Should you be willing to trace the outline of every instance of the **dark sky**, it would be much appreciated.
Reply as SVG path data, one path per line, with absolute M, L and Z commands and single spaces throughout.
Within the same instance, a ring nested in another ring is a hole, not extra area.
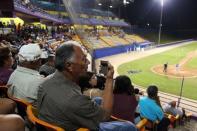
M 164 6 L 163 13 L 163 27 L 167 28 L 186 29 L 197 29 L 197 0 L 164 0 L 166 1 Z M 127 5 L 126 8 L 122 6 L 121 9 L 121 17 L 127 19 L 133 24 L 145 25 L 146 23 L 150 23 L 150 25 L 154 27 L 159 25 L 161 6 L 158 0 L 135 0 L 134 4 Z M 118 12 L 117 9 L 114 9 L 115 12 Z

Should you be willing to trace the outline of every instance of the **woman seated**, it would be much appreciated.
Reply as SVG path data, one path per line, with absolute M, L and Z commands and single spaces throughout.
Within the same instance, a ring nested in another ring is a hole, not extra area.
M 142 118 L 146 118 L 152 122 L 158 121 L 159 122 L 157 126 L 157 130 L 160 131 L 167 131 L 168 129 L 169 123 L 170 125 L 170 121 L 169 119 L 164 117 L 164 113 L 162 109 L 158 95 L 158 87 L 154 85 L 151 85 L 147 88 L 147 92 L 148 96 L 142 97 L 140 98 L 139 105 L 139 109 L 140 115 Z
M 119 118 L 130 121 L 134 123 L 134 121 L 135 111 L 138 103 L 135 96 L 134 92 L 134 88 L 129 77 L 122 75 L 124 76 L 120 76 L 116 77 L 115 81 L 114 92 L 113 90 L 114 96 L 114 100 L 113 113 L 112 115 L 118 118 Z

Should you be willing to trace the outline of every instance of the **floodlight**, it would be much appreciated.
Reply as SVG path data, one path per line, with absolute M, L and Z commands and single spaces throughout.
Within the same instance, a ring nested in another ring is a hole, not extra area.
M 100 6 L 102 6 L 102 3 L 97 4 Z
M 164 5 L 164 0 L 160 0 L 162 8 Z
M 113 6 L 111 5 L 108 7 L 113 8 Z
M 127 1 L 125 0 L 123 0 L 123 4 L 126 5 Z

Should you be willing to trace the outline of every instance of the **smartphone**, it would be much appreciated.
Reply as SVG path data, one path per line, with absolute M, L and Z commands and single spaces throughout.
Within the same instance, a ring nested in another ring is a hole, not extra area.
M 100 61 L 100 68 L 99 73 L 105 75 L 107 74 L 108 70 L 108 63 L 110 62 L 106 61 Z

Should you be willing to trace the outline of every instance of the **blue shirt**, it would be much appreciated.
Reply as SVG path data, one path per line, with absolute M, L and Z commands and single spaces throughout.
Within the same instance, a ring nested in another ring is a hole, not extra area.
M 156 102 L 156 101 L 147 97 L 141 97 L 139 103 L 139 109 L 141 117 L 147 118 L 148 119 L 152 121 L 161 120 L 162 120 L 162 119 L 164 116 L 164 114 L 161 108 Z
M 109 122 L 101 122 L 99 125 L 99 131 L 138 131 L 136 127 L 132 122 L 126 121 L 113 121 Z

